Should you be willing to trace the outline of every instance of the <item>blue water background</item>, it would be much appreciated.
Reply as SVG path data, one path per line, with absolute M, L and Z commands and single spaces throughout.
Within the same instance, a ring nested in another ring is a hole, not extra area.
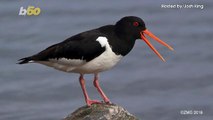
M 58 1 L 48 0 L 43 1 L 35 0 L 2 0 L 0 3 L 0 120 L 57 120 L 61 119 L 79 107 L 85 104 L 83 96 L 78 80 L 79 75 L 60 72 L 48 67 L 37 64 L 20 65 L 16 64 L 18 59 L 27 56 L 34 54 L 51 45 L 83 31 L 99 27 L 108 24 L 113 24 L 122 17 L 130 15 L 134 15 L 142 18 L 146 23 L 147 28 L 163 40 L 174 47 L 175 53 L 171 51 L 150 39 L 153 44 L 165 58 L 168 61 L 165 63 L 160 60 L 143 41 L 138 40 L 133 50 L 112 70 L 101 73 L 100 82 L 103 89 L 113 103 L 123 106 L 131 113 L 144 120 L 213 120 L 213 33 L 212 24 L 213 2 L 209 0 L 204 1 L 200 0 L 193 1 L 185 0 L 174 1 L 170 0 L 148 1 L 142 0 L 120 0 L 116 1 L 110 0 L 81 1 L 77 0 L 62 0 Z M 204 9 L 171 9 L 161 8 L 161 4 L 200 4 L 204 5 Z M 18 13 L 21 6 L 25 8 L 30 5 L 42 8 L 40 16 L 19 16 Z M 93 75 L 86 75 L 87 89 L 91 98 L 100 99 L 99 95 L 92 84 Z M 203 111 L 203 115 L 183 115 L 179 113 L 183 110 Z

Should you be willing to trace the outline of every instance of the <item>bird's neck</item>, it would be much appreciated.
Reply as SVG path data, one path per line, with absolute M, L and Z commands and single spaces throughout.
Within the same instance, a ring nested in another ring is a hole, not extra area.
M 118 41 L 119 49 L 117 50 L 120 54 L 121 52 L 121 55 L 125 56 L 126 55 L 131 51 L 134 46 L 136 39 L 137 38 L 135 38 L 126 31 L 122 29 L 117 29 L 119 28 L 115 27 L 114 31 L 116 35 L 118 40 L 115 41 Z
M 106 32 L 104 33 L 107 34 L 108 41 L 111 47 L 113 52 L 114 52 L 118 55 L 120 55 L 124 56 L 128 54 L 132 49 L 133 48 L 135 43 L 135 39 L 130 36 L 129 38 L 128 34 L 123 33 L 125 32 L 119 32 L 118 34 L 117 30 L 116 30 L 114 25 L 107 25 L 109 26 L 105 26 L 100 29 L 102 32 L 102 30 Z M 111 37 L 112 36 L 114 37 Z
M 115 53 L 120 54 L 123 56 L 127 55 L 132 49 L 133 48 L 135 43 L 135 39 L 132 38 L 127 36 L 126 37 L 122 36 L 117 36 L 117 39 L 115 44 L 117 44 L 115 45 L 119 47 L 113 48 L 112 48 Z

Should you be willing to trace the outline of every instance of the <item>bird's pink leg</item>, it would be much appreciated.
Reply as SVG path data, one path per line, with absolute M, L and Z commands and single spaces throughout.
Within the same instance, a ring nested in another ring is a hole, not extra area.
M 100 101 L 96 100 L 91 100 L 88 95 L 85 87 L 85 81 L 82 74 L 81 74 L 79 78 L 79 81 L 84 95 L 85 99 L 87 105 L 90 106 L 95 103 L 99 103 L 97 104 L 102 103 Z
M 94 85 L 97 89 L 105 103 L 110 103 L 110 101 L 101 88 L 99 84 L 98 78 L 98 74 L 95 74 L 94 80 L 93 83 Z

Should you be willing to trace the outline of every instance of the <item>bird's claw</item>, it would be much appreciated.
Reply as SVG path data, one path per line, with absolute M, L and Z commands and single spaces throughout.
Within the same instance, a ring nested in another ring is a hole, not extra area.
M 108 99 L 104 99 L 104 102 L 107 104 L 111 104 L 110 100 Z
M 103 103 L 97 100 L 86 100 L 87 105 L 90 106 L 93 104 L 100 104 Z

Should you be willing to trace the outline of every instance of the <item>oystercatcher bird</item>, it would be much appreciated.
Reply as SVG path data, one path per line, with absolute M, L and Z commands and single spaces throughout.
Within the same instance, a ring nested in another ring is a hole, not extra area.
M 145 36 L 145 34 L 149 36 L 161 44 L 167 47 L 171 50 L 173 50 L 173 48 L 158 38 L 147 29 L 144 22 L 141 18 L 133 16 L 126 16 L 121 19 L 114 25 L 109 25 L 103 26 L 99 28 L 80 33 L 69 38 L 59 43 L 55 44 L 36 54 L 31 56 L 20 59 L 19 64 L 32 63 L 39 63 L 56 69 L 61 71 L 80 74 L 79 80 L 85 99 L 87 105 L 89 106 L 94 103 L 101 103 L 97 100 L 91 100 L 87 93 L 85 86 L 84 74 L 94 74 L 94 79 L 93 84 L 97 89 L 106 104 L 111 102 L 100 87 L 99 82 L 99 77 L 98 75 L 100 72 L 108 70 L 113 67 L 126 55 L 131 51 L 137 39 L 141 39 L 146 42 L 146 43 L 157 55 L 161 60 L 166 61 L 157 50 L 153 46 L 148 40 Z

